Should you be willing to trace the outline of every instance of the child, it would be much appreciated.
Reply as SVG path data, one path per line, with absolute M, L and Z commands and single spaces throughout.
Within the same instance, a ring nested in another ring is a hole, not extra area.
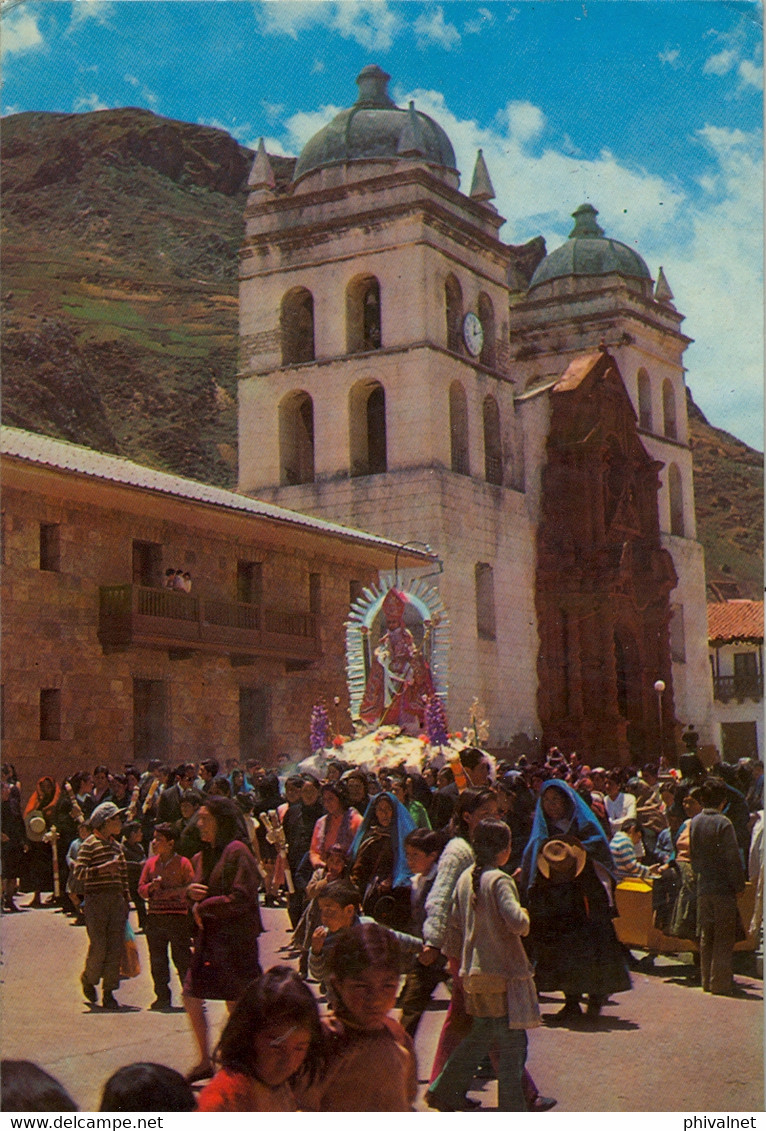
M 142 843 L 142 827 L 140 821 L 129 821 L 123 826 L 122 835 L 122 847 L 127 865 L 130 896 L 136 909 L 140 931 L 145 928 L 147 914 L 145 901 L 139 894 L 138 887 L 142 870 L 147 858 Z
M 395 1005 L 399 981 L 400 949 L 393 932 L 374 922 L 366 922 L 341 931 L 327 957 L 328 983 L 337 1004 L 333 1014 L 325 1022 L 327 1066 L 320 1081 L 301 1092 L 301 1109 L 309 1111 L 412 1111 L 417 1089 L 416 1064 L 412 1040 L 389 1014 Z
M 523 1085 L 527 1045 L 526 1028 L 541 1024 L 532 969 L 520 939 L 529 933 L 529 914 L 519 903 L 515 882 L 502 870 L 511 855 L 511 834 L 507 824 L 495 818 L 478 822 L 472 840 L 476 863 L 460 876 L 455 891 L 444 949 L 450 957 L 458 957 L 467 1013 L 473 1018 L 471 1030 L 449 1057 L 443 1069 L 426 1093 L 427 1105 L 441 1111 L 466 1110 L 465 1093 L 477 1068 L 493 1049 L 498 1061 L 498 1111 L 528 1111 Z
M 410 930 L 413 935 L 422 938 L 423 925 L 426 917 L 425 903 L 437 874 L 439 857 L 445 842 L 443 834 L 423 828 L 417 828 L 406 836 L 404 844 L 407 863 L 412 874 L 411 887 L 411 909 Z M 421 1017 L 437 986 L 447 978 L 445 957 L 441 954 L 434 963 L 426 965 L 416 960 L 406 979 L 398 1004 L 402 1010 L 401 1023 L 406 1032 L 414 1039 Z
M 325 889 L 329 883 L 345 878 L 347 870 L 348 860 L 347 854 L 341 845 L 335 844 L 326 852 L 326 863 L 316 868 L 306 888 L 306 896 L 309 901 L 301 916 L 293 935 L 294 945 L 300 950 L 299 971 L 304 979 L 308 973 L 309 952 L 313 932 L 320 924 L 321 918 L 318 897 Z
M 193 1090 L 180 1073 L 164 1065 L 151 1062 L 138 1062 L 120 1067 L 104 1084 L 100 1112 L 174 1111 L 196 1111 L 196 1103 Z
M 298 1110 L 291 1085 L 300 1072 L 305 1087 L 310 1087 L 321 1063 L 323 1041 L 318 1009 L 314 996 L 295 971 L 287 967 L 275 967 L 250 984 L 236 1006 L 222 1034 L 214 1056 L 221 1068 L 200 1094 L 198 1111 L 240 1112 L 251 1111 L 285 1112 Z
M 175 848 L 177 836 L 173 825 L 168 822 L 155 825 L 153 845 L 154 853 L 144 864 L 138 886 L 140 897 L 149 902 L 145 930 L 149 949 L 151 970 L 156 998 L 150 1007 L 151 1011 L 171 1008 L 170 975 L 168 952 L 169 947 L 182 986 L 190 961 L 191 936 L 186 895 L 187 886 L 194 881 L 194 869 L 189 860 L 177 854 Z
M 66 854 L 66 860 L 69 870 L 66 885 L 66 892 L 73 907 L 75 917 L 74 921 L 75 925 L 86 925 L 82 907 L 84 889 L 81 881 L 74 878 L 74 864 L 81 845 L 90 834 L 90 828 L 87 822 L 83 821 L 78 825 L 78 836 L 71 842 Z
M 322 984 L 327 982 L 329 956 L 339 932 L 356 925 L 375 922 L 371 918 L 359 915 L 360 897 L 358 889 L 348 880 L 337 880 L 327 886 L 318 896 L 319 912 L 321 923 L 314 931 L 311 937 L 308 968 L 310 976 Z M 382 928 L 395 938 L 399 946 L 399 952 L 405 969 L 409 969 L 415 956 L 422 947 L 421 939 L 395 931 L 390 928 Z M 330 1005 L 334 1007 L 331 987 L 328 983 L 327 989 Z

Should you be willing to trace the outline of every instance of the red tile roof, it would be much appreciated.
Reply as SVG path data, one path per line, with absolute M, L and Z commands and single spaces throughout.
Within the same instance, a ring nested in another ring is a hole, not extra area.
M 708 617 L 708 635 L 710 641 L 762 641 L 764 637 L 764 601 L 737 599 L 720 602 L 708 603 L 707 607 Z

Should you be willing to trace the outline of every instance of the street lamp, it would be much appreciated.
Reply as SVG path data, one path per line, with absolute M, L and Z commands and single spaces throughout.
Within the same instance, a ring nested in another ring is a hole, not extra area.
M 659 727 L 660 751 L 660 760 L 662 760 L 664 743 L 663 740 L 663 723 L 662 696 L 666 688 L 666 683 L 661 679 L 657 679 L 654 684 L 654 690 L 657 696 Z

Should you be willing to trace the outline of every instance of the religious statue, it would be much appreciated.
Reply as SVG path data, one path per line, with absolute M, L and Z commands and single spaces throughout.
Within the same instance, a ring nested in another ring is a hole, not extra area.
M 408 596 L 391 586 L 384 599 L 381 608 L 386 628 L 372 654 L 366 687 L 359 711 L 359 718 L 371 725 L 397 725 L 403 732 L 415 735 L 423 732 L 426 702 L 435 692 L 431 671 L 422 650 L 418 646 L 412 633 L 405 625 L 404 616 Z M 426 635 L 430 628 L 429 621 L 424 621 Z

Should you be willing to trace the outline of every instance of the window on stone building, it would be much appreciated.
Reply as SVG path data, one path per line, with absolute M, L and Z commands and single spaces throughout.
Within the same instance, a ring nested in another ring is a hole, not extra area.
M 485 459 L 485 477 L 487 482 L 496 485 L 503 485 L 503 464 L 499 410 L 495 398 L 488 394 L 483 401 L 483 416 Z
M 157 587 L 161 585 L 162 559 L 162 546 L 156 543 L 136 540 L 132 544 L 132 584 L 150 587 Z
M 237 602 L 248 604 L 260 604 L 263 594 L 263 566 L 261 562 L 253 561 L 237 561 Z
M 450 385 L 449 394 L 449 407 L 451 450 L 451 470 L 464 475 L 470 475 L 467 398 L 461 382 L 455 381 Z
M 347 349 L 348 353 L 367 352 L 381 348 L 382 342 L 380 284 L 374 276 L 363 276 L 354 279 L 349 283 L 346 293 Z
M 479 359 L 482 364 L 488 367 L 494 368 L 496 363 L 496 336 L 494 308 L 489 296 L 482 292 L 478 296 L 478 313 L 483 331 L 483 344 Z
M 239 750 L 241 763 L 251 759 L 259 759 L 268 753 L 270 744 L 270 706 L 267 688 L 257 687 L 239 687 Z
M 670 380 L 666 379 L 663 383 L 663 430 L 666 437 L 673 439 L 677 439 L 676 401 L 673 386 Z
M 41 740 L 50 741 L 61 740 L 61 690 L 58 688 L 40 689 L 39 712 L 39 734 Z
M 496 640 L 496 627 L 493 567 L 487 563 L 480 563 L 475 564 L 476 621 L 478 638 L 485 640 Z
M 733 658 L 734 692 L 735 697 L 761 698 L 762 690 L 760 684 L 757 653 L 753 652 L 734 652 Z
M 312 293 L 301 286 L 290 291 L 283 297 L 280 314 L 280 325 L 283 366 L 313 361 L 315 357 L 314 332 L 314 305 Z
M 462 340 L 463 302 L 462 290 L 456 276 L 449 274 L 445 282 L 445 303 L 447 342 L 447 348 L 454 352 L 461 352 Z
M 675 603 L 671 608 L 671 616 L 669 628 L 671 655 L 672 660 L 676 662 L 686 662 L 684 611 L 683 606 Z
M 349 396 L 350 452 L 350 473 L 352 477 L 385 473 L 387 469 L 386 408 L 384 387 L 377 381 L 368 380 L 359 382 L 352 387 Z
M 305 391 L 295 391 L 286 395 L 280 403 L 279 408 L 280 478 L 282 486 L 314 482 L 314 424 L 313 401 Z
M 646 370 L 642 368 L 638 370 L 637 382 L 638 390 L 639 426 L 642 430 L 650 432 L 653 430 L 653 420 L 651 394 L 651 384 L 649 376 Z
M 133 678 L 133 753 L 135 761 L 145 761 L 151 758 L 164 758 L 168 745 L 168 703 L 167 686 L 164 680 Z
M 39 569 L 45 571 L 58 572 L 60 568 L 60 524 L 41 523 L 39 530 Z
M 736 763 L 740 758 L 758 758 L 762 756 L 758 750 L 757 721 L 747 721 L 745 722 L 730 722 L 721 724 L 722 749 L 722 759 L 729 764 Z
M 681 474 L 676 464 L 670 464 L 668 471 L 668 485 L 670 516 L 670 533 L 681 537 L 685 537 L 685 529 L 683 495 L 683 488 Z

